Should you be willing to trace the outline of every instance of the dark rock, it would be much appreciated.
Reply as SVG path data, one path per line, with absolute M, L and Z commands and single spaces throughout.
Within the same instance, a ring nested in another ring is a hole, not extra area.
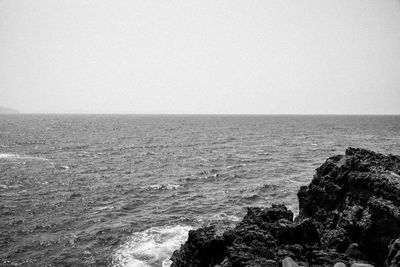
M 269 266 L 277 267 L 281 265 L 282 260 L 290 258 L 295 262 L 308 266 L 333 266 L 339 262 L 348 266 L 355 262 L 368 262 L 376 266 L 400 266 L 400 239 L 395 239 L 400 236 L 400 156 L 384 155 L 361 149 L 347 148 L 346 154 L 332 157 L 319 167 L 309 185 L 301 187 L 298 193 L 300 214 L 293 222 L 293 213 L 282 205 L 273 205 L 269 208 L 248 208 L 247 213 L 239 224 L 219 235 L 214 227 L 206 227 L 194 231 L 190 231 L 188 241 L 172 255 L 173 266 L 213 266 L 218 265 L 222 267 Z
M 189 231 L 188 239 L 186 243 L 182 245 L 179 251 L 175 251 L 171 258 L 173 262 L 172 266 L 185 266 L 189 267 L 194 266 L 212 266 L 222 262 L 225 257 L 226 245 L 224 239 L 220 236 L 216 236 L 216 229 L 212 226 L 194 230 Z
M 354 258 L 359 259 L 363 257 L 363 255 L 361 251 L 359 249 L 359 245 L 357 243 L 353 243 L 351 244 L 350 244 L 346 251 L 346 255 L 352 258 Z
M 337 228 L 339 229 L 328 229 L 322 232 L 321 234 L 320 241 L 323 248 L 329 248 L 334 249 L 338 251 L 344 251 L 346 247 L 347 247 L 349 243 L 349 239 L 347 234 L 345 230 L 341 228 Z
M 311 218 L 317 224 L 321 234 L 321 242 L 324 248 L 333 248 L 342 253 L 350 243 L 358 243 L 361 254 L 371 261 L 382 263 L 387 255 L 389 241 L 400 235 L 400 157 L 391 155 L 387 156 L 370 151 L 361 149 L 347 148 L 345 156 L 337 156 L 329 158 L 317 171 L 310 185 L 306 187 L 302 187 L 298 193 L 300 210 L 299 218 Z
M 307 260 L 310 265 L 317 266 L 324 266 L 329 267 L 333 266 L 336 262 L 340 261 L 350 266 L 349 262 L 349 258 L 344 254 L 338 252 L 334 250 L 324 250 L 318 249 L 310 251 L 307 255 Z
M 394 267 L 396 266 L 400 266 L 400 238 L 396 239 L 393 239 L 390 243 L 388 249 L 389 247 L 389 252 L 388 256 L 386 260 L 386 266 Z
M 289 210 L 283 205 L 277 205 L 273 204 L 272 207 L 268 208 L 269 209 L 264 209 L 256 207 L 249 207 L 247 213 L 243 219 L 243 222 L 250 223 L 254 223 L 259 225 L 263 223 L 273 223 L 278 221 L 282 219 L 285 219 L 289 221 L 293 221 L 293 212 Z

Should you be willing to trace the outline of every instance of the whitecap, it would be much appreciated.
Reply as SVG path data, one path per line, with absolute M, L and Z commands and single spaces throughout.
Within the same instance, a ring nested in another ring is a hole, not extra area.
M 182 187 L 182 185 L 176 184 L 153 184 L 140 188 L 145 191 L 148 190 L 174 190 L 178 189 Z
M 4 159 L 15 158 L 19 158 L 20 156 L 16 154 L 0 153 L 0 159 Z
M 183 186 L 179 185 L 180 184 L 167 184 L 166 187 L 167 190 L 172 190 L 177 189 Z
M 94 210 L 96 211 L 111 210 L 115 208 L 113 205 L 107 205 L 105 206 L 95 207 Z
M 141 188 L 143 189 L 151 189 L 158 190 L 162 188 L 162 185 L 160 184 L 153 184 L 155 185 L 150 185 L 146 187 Z
M 15 154 L 7 153 L 0 153 L 0 159 L 17 159 L 34 160 L 43 160 L 47 161 L 48 159 L 40 157 L 36 157 L 24 155 Z
M 113 257 L 113 262 L 112 266 L 117 267 L 136 267 L 161 266 L 166 267 L 170 266 L 172 262 L 169 259 L 174 250 L 178 249 L 187 239 L 188 232 L 192 229 L 190 226 L 185 226 L 177 225 L 175 226 L 153 227 L 144 231 L 133 233 L 131 237 L 116 251 Z
M 71 167 L 64 165 L 66 166 L 56 166 L 56 169 L 63 170 L 67 170 Z

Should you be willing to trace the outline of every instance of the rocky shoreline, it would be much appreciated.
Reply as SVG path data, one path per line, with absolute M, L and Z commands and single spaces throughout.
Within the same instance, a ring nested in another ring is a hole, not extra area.
M 222 267 L 263 266 L 271 267 L 288 266 L 333 266 L 339 262 L 347 266 L 388 266 L 400 266 L 400 156 L 379 154 L 365 149 L 347 148 L 345 155 L 332 156 L 318 168 L 310 184 L 299 189 L 298 196 L 300 213 L 295 219 L 293 213 L 282 205 L 273 205 L 267 208 L 250 207 L 242 221 L 233 228 L 220 232 L 215 225 L 190 231 L 187 242 L 171 256 L 172 267 L 218 266 Z

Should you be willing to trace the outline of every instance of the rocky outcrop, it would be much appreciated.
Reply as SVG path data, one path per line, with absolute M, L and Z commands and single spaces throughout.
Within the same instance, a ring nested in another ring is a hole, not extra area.
M 400 157 L 391 155 L 387 156 L 362 149 L 347 148 L 345 155 L 330 157 L 325 163 L 318 168 L 310 184 L 300 188 L 298 195 L 300 212 L 296 219 L 292 219 L 294 214 L 283 205 L 274 205 L 268 208 L 249 208 L 243 220 L 234 228 L 221 233 L 213 226 L 190 231 L 187 242 L 170 257 L 175 267 L 216 266 L 226 267 L 247 266 L 282 266 L 282 262 L 290 257 L 300 266 L 333 266 L 340 261 L 347 266 L 368 263 L 378 266 L 400 266 Z
M 298 193 L 300 212 L 299 219 L 312 218 L 317 227 L 320 234 L 321 246 L 325 249 L 334 249 L 340 252 L 347 252 L 352 256 L 365 258 L 372 261 L 383 263 L 388 254 L 388 246 L 392 239 L 400 236 L 400 157 L 391 155 L 386 156 L 365 150 L 348 148 L 345 156 L 338 156 L 330 158 L 320 167 L 310 185 L 306 187 L 302 187 Z
M 392 240 L 389 246 L 389 253 L 385 263 L 386 263 L 387 266 L 392 267 L 400 266 L 400 239 L 395 239 L 397 240 Z

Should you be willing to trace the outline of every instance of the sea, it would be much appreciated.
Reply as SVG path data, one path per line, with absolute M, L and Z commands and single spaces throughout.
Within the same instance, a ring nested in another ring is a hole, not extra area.
M 0 266 L 107 266 L 114 267 L 171 266 L 170 256 L 186 239 L 189 230 L 212 224 L 222 229 L 232 227 L 242 218 L 249 206 L 269 206 L 273 203 L 285 203 L 296 215 L 298 211 L 297 192 L 299 187 L 310 182 L 316 169 L 330 156 L 344 153 L 348 146 L 365 148 L 386 154 L 400 154 L 400 116 L 261 115 L 20 115 L 0 115 Z

